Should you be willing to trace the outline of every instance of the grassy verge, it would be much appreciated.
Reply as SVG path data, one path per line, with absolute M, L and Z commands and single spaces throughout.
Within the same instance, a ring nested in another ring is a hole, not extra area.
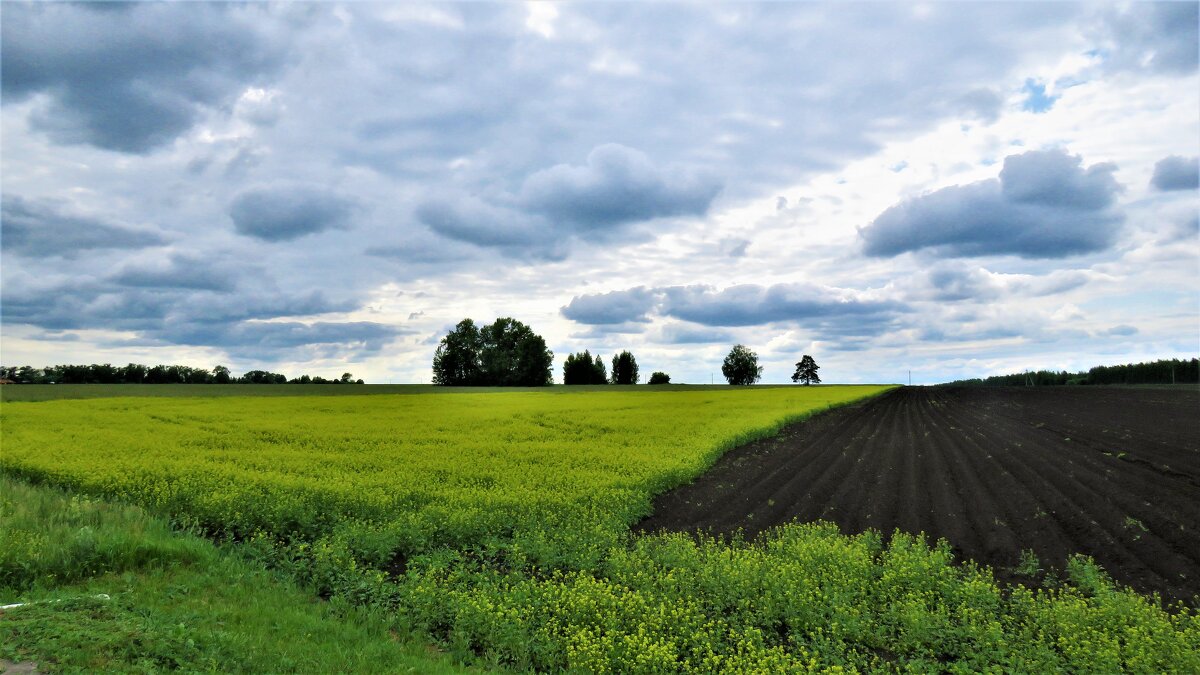
M 366 609 L 319 601 L 310 593 L 198 537 L 172 531 L 166 522 L 136 508 L 91 500 L 0 476 L 0 604 L 27 602 L 26 606 L 0 611 L 0 659 L 37 662 L 40 672 L 155 672 L 172 669 L 195 672 L 462 672 L 449 658 L 397 632 L 391 618 Z

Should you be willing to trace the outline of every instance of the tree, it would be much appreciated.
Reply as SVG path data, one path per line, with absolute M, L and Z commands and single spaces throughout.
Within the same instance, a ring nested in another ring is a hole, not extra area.
M 160 364 L 152 367 L 147 370 L 145 377 L 144 382 L 148 384 L 164 384 L 169 382 L 169 377 L 168 366 Z
M 796 365 L 796 370 L 792 377 L 792 382 L 801 382 L 805 385 L 816 384 L 820 384 L 821 380 L 817 373 L 819 367 L 810 355 L 805 354 L 802 358 Z
M 589 350 L 580 353 L 567 355 L 563 365 L 563 385 L 607 384 L 607 372 L 602 359 L 597 355 L 594 360 Z
M 190 384 L 203 384 L 212 383 L 212 375 L 206 369 L 191 368 L 187 368 L 184 378 L 185 383 Z
M 614 355 L 612 362 L 611 381 L 614 384 L 637 384 L 639 380 L 638 367 L 635 357 L 629 351 L 622 351 L 620 354 Z
M 594 358 L 592 371 L 594 384 L 608 384 L 608 374 L 603 360 L 599 353 Z
M 244 374 L 238 381 L 241 384 L 283 384 L 287 383 L 287 379 L 284 375 L 261 370 L 251 370 Z
M 670 384 L 670 376 L 666 373 L 660 371 L 656 371 L 652 373 L 647 384 L 653 385 L 666 384 Z
M 520 321 L 507 317 L 498 319 L 479 330 L 471 319 L 463 319 L 440 343 L 433 360 L 434 384 L 464 386 L 474 385 L 497 386 L 543 386 L 552 383 L 553 353 L 547 349 L 544 339 Z
M 343 384 L 349 384 L 353 383 L 353 379 L 352 374 L 348 372 L 344 372 L 341 376 L 339 382 Z
M 468 386 L 481 384 L 480 360 L 481 342 L 480 332 L 473 321 L 468 318 L 461 321 L 441 340 L 433 360 L 433 384 L 450 386 Z
M 546 386 L 552 383 L 553 353 L 547 349 L 544 339 L 521 322 L 509 317 L 498 318 L 490 325 L 483 328 L 480 332 L 482 347 L 480 354 L 480 362 L 485 382 L 492 386 Z
M 121 381 L 121 369 L 115 367 L 110 364 L 93 364 L 87 367 L 87 372 L 86 381 L 90 383 L 107 384 L 116 383 Z
M 222 365 L 218 365 L 213 368 L 213 382 L 217 384 L 229 384 L 232 380 L 230 369 Z
M 45 370 L 37 370 L 30 366 L 22 366 L 16 373 L 12 379 L 16 382 L 20 383 L 33 384 L 42 383 L 46 381 Z
M 731 350 L 724 360 L 722 367 L 722 372 L 730 385 L 752 385 L 761 378 L 763 368 L 758 365 L 758 359 L 755 353 L 743 345 L 737 344 Z

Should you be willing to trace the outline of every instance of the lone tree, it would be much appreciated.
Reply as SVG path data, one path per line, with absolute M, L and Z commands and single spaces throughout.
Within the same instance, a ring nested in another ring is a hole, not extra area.
M 464 319 L 441 341 L 433 359 L 433 380 L 435 384 L 465 386 L 477 385 L 490 386 L 544 386 L 551 383 L 553 354 L 546 346 L 544 339 L 520 321 L 505 316 L 478 330 L 471 319 Z
M 626 351 L 622 351 L 621 353 L 614 356 L 612 361 L 611 380 L 612 384 L 637 384 L 639 380 L 638 367 L 636 360 L 630 352 Z
M 601 357 L 597 355 L 594 360 L 588 349 L 581 353 L 567 355 L 563 365 L 563 385 L 608 384 L 607 370 Z
M 761 377 L 763 369 L 758 363 L 757 355 L 744 345 L 739 344 L 734 346 L 724 360 L 722 367 L 722 372 L 730 385 L 751 385 L 758 381 Z
M 805 385 L 816 384 L 820 384 L 821 380 L 817 373 L 819 367 L 810 355 L 805 354 L 802 358 L 796 365 L 796 370 L 792 377 L 792 382 L 801 382 Z
M 653 372 L 648 381 L 648 384 L 653 385 L 666 384 L 670 384 L 670 377 L 667 373 L 660 371 Z

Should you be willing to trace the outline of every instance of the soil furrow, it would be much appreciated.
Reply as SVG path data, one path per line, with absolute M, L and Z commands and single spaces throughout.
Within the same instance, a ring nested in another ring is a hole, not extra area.
M 694 483 L 658 497 L 654 514 L 634 529 L 728 533 L 742 528 L 747 535 L 793 520 L 831 520 L 849 534 L 873 527 L 887 535 L 896 529 L 947 539 L 960 555 L 993 567 L 1000 578 L 1012 580 L 1022 550 L 1033 549 L 1044 563 L 1059 569 L 1071 553 L 1089 554 L 1117 580 L 1144 592 L 1157 591 L 1168 600 L 1200 603 L 1200 539 L 1194 532 L 1200 511 L 1200 388 L 1061 387 L 1057 388 L 900 388 L 858 406 L 831 411 L 786 429 L 782 435 L 733 450 Z

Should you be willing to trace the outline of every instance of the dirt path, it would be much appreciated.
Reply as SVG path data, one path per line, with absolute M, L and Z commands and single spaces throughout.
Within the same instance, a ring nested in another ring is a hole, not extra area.
M 653 515 L 634 529 L 730 533 L 740 528 L 749 536 L 789 520 L 830 520 L 850 534 L 873 528 L 888 534 L 897 528 L 949 540 L 958 554 L 992 566 L 1001 580 L 1022 580 L 1013 574 L 1023 549 L 1035 550 L 1044 567 L 1061 569 L 1072 552 L 1089 554 L 1117 580 L 1143 592 L 1157 591 L 1170 600 L 1182 599 L 1195 605 L 1200 591 L 1200 389 L 1088 387 L 1028 388 L 935 388 L 905 387 L 856 406 L 836 410 L 791 427 L 778 436 L 733 450 L 696 482 L 658 497 Z

